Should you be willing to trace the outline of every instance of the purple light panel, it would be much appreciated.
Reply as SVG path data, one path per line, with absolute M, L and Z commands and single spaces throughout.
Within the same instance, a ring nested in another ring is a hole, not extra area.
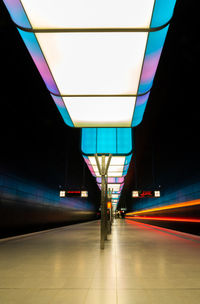
M 31 56 L 47 87 L 50 92 L 54 94 L 60 95 L 60 94 L 55 82 L 49 69 L 46 61 L 41 50 L 36 38 L 34 34 L 29 32 L 21 31 L 19 28 L 18 30 Z

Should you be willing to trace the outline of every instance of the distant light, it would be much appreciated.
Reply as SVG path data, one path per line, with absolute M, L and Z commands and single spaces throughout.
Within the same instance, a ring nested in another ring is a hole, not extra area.
M 65 197 L 65 191 L 60 191 L 60 197 Z
M 132 197 L 139 197 L 139 191 L 132 191 Z
M 107 202 L 107 209 L 111 209 L 112 205 L 111 202 Z
M 88 191 L 81 191 L 81 197 L 88 197 Z
M 154 196 L 156 197 L 160 197 L 160 191 L 154 191 Z
M 118 194 L 112 194 L 112 198 L 115 199 L 119 198 L 120 195 Z

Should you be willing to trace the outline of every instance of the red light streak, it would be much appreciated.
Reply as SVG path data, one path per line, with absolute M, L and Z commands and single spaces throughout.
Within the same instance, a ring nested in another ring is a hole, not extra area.
M 200 238 L 200 236 L 194 235 L 189 234 L 184 232 L 174 230 L 165 228 L 163 227 L 157 226 L 150 224 L 130 220 L 130 219 L 126 219 L 126 221 L 132 225 L 136 225 L 136 226 L 144 228 L 148 230 L 155 230 L 160 233 L 166 234 L 170 234 L 172 238 L 173 236 L 176 237 L 180 239 L 181 238 L 185 240 L 192 241 L 197 241 L 199 244 Z M 130 218 L 132 219 L 134 218 Z
M 184 207 L 186 207 L 200 205 L 200 201 L 198 198 L 197 200 L 189 201 L 180 203 L 172 204 L 160 207 L 156 207 L 149 209 L 138 211 L 128 213 L 127 215 L 135 215 L 151 212 L 164 210 L 173 209 Z
M 139 219 L 144 220 L 150 220 L 167 221 L 172 221 L 181 222 L 185 222 L 200 223 L 200 219 L 195 219 L 185 218 L 181 218 L 165 217 L 158 217 L 142 216 L 136 216 L 132 217 L 128 216 L 125 218 L 135 220 Z

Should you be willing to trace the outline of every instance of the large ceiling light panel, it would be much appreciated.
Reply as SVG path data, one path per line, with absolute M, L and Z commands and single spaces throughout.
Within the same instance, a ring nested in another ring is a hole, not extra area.
M 126 0 L 120 1 L 70 0 L 3 0 L 13 20 L 18 28 L 20 34 L 58 108 L 66 124 L 77 127 L 133 127 L 141 122 L 155 74 L 176 0 Z

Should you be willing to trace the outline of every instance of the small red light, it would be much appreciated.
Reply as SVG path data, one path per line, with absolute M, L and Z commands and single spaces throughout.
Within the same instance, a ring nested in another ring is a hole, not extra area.
M 67 193 L 77 193 L 78 194 L 82 192 L 80 191 L 67 191 Z

